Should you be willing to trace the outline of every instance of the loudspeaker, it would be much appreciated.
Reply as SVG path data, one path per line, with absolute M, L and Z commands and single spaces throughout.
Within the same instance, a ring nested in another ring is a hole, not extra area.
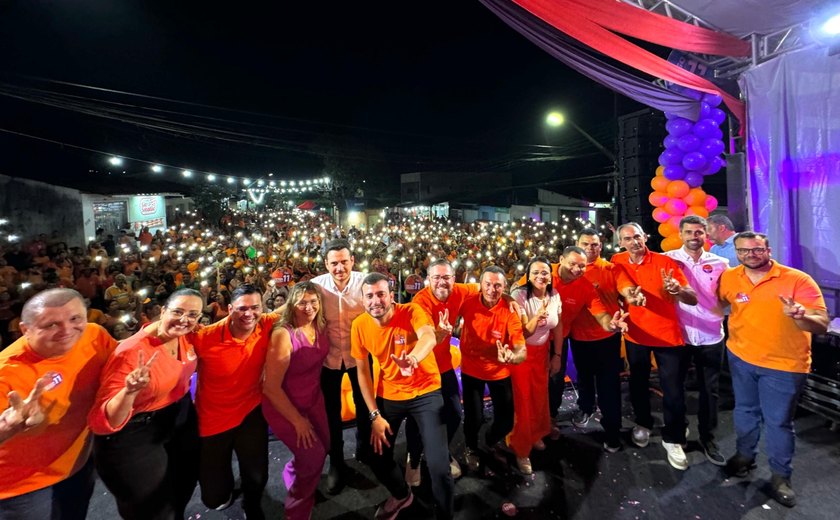
M 657 232 L 658 223 L 653 220 L 652 213 L 653 208 L 648 201 L 648 197 L 651 192 L 650 181 L 655 175 L 655 171 L 658 166 L 658 157 L 663 149 L 663 140 L 666 134 L 665 127 L 665 119 L 662 113 L 650 109 L 646 109 L 620 117 L 618 123 L 619 132 L 618 137 L 618 213 L 620 220 L 619 224 L 631 221 L 639 223 L 645 232 L 654 237 L 647 245 L 653 249 L 657 249 L 659 242 Z
M 744 152 L 726 155 L 726 174 L 727 209 L 728 215 L 733 223 L 735 230 L 741 230 L 750 229 L 746 199 L 747 190 L 745 173 L 746 169 Z

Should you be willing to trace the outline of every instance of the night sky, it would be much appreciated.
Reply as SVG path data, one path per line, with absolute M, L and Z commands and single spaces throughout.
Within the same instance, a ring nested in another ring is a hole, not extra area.
M 397 192 L 400 173 L 429 170 L 458 171 L 515 171 L 519 180 L 567 179 L 609 170 L 609 162 L 570 128 L 547 131 L 543 123 L 547 110 L 561 108 L 582 127 L 612 149 L 616 116 L 642 108 L 561 65 L 513 31 L 475 0 L 409 2 L 275 2 L 259 7 L 230 3 L 76 1 L 72 2 L 0 1 L 0 91 L 29 100 L 0 96 L 0 129 L 176 167 L 254 178 L 272 171 L 277 178 L 310 178 L 321 174 L 323 162 L 313 151 L 326 145 L 357 167 L 371 183 Z M 123 168 L 110 170 L 104 155 L 0 132 L 0 173 L 84 187 L 92 180 L 116 192 L 138 180 L 156 189 L 181 188 L 159 182 L 160 177 L 183 182 L 175 169 L 153 178 L 146 164 L 128 161 Z M 606 184 L 565 186 L 560 191 L 598 196 Z M 529 161 L 548 152 L 583 157 L 560 162 Z M 65 109 L 69 98 L 78 109 L 101 114 L 106 108 L 113 118 L 108 119 Z M 59 107 L 33 103 L 31 98 L 48 99 Z M 136 117 L 143 117 L 145 127 L 137 126 Z M 188 132 L 201 125 L 203 132 Z

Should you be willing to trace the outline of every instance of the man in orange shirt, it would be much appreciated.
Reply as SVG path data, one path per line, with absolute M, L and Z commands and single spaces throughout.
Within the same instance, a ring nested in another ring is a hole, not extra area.
M 86 311 L 82 296 L 72 289 L 53 289 L 36 294 L 23 306 L 21 326 L 24 336 L 0 353 L 0 408 L 4 409 L 0 419 L 0 517 L 33 519 L 52 518 L 85 519 L 94 484 L 93 465 L 91 461 L 91 438 L 87 417 L 99 387 L 100 372 L 117 344 L 101 326 L 86 323 Z
M 765 445 L 772 474 L 771 484 L 775 500 L 789 508 L 796 504 L 796 497 L 790 483 L 794 445 L 793 421 L 798 399 L 810 370 L 811 358 L 811 334 L 825 334 L 829 323 L 824 299 L 818 286 L 809 275 L 771 260 L 771 249 L 766 234 L 742 231 L 734 238 L 735 250 L 742 265 L 727 271 L 721 276 L 719 294 L 722 303 L 731 305 L 727 346 L 735 401 L 734 417 L 737 453 L 726 462 L 729 475 L 745 478 L 754 467 L 762 423 L 765 431 Z
M 233 502 L 234 478 L 231 465 L 233 452 L 236 453 L 241 478 L 244 510 L 249 519 L 263 519 L 261 499 L 268 477 L 268 427 L 261 410 L 262 391 L 261 382 L 271 331 L 276 314 L 262 314 L 262 295 L 254 285 L 244 284 L 232 292 L 228 317 L 195 333 L 193 343 L 198 359 L 197 373 L 196 404 L 201 442 L 199 477 L 203 502 L 210 508 L 224 509 Z
M 630 222 L 618 227 L 619 244 L 627 250 L 613 255 L 612 263 L 616 265 L 617 288 L 630 306 L 626 348 L 630 371 L 630 393 L 637 424 L 633 431 L 632 439 L 637 446 L 644 447 L 648 444 L 653 421 L 650 409 L 649 382 L 651 366 L 650 357 L 653 352 L 657 363 L 663 396 L 664 427 L 662 431 L 662 441 L 669 463 L 676 469 L 685 470 L 689 465 L 682 446 L 686 441 L 685 392 L 684 386 L 690 352 L 685 346 L 677 316 L 676 303 L 681 302 L 688 305 L 697 305 L 697 297 L 677 263 L 666 255 L 650 251 L 646 246 L 647 236 L 638 223 Z
M 464 323 L 461 338 L 462 365 L 461 370 L 464 412 L 465 458 L 468 467 L 475 472 L 479 467 L 478 442 L 479 430 L 483 421 L 483 401 L 485 385 L 489 389 L 494 411 L 494 419 L 485 436 L 487 446 L 496 450 L 513 428 L 514 416 L 512 386 L 508 365 L 522 363 L 526 357 L 526 344 L 518 314 L 512 311 L 502 297 L 506 287 L 505 271 L 497 266 L 489 266 L 480 275 L 480 293 L 466 299 L 461 308 Z
M 586 426 L 595 410 L 596 400 L 602 414 L 601 424 L 605 432 L 604 449 L 612 454 L 621 448 L 619 437 L 621 422 L 621 397 L 620 374 L 623 367 L 621 356 L 621 336 L 614 331 L 607 331 L 590 312 L 581 312 L 571 317 L 570 342 L 578 377 L 578 409 L 572 419 L 574 425 L 580 427 Z M 601 257 L 602 245 L 597 230 L 585 227 L 579 234 L 577 245 L 585 252 L 586 266 L 583 275 L 594 287 L 600 300 L 609 315 L 619 312 L 618 293 L 612 264 Z
M 373 448 L 370 465 L 378 480 L 387 488 L 391 495 L 377 510 L 375 519 L 392 519 L 413 502 L 413 495 L 394 460 L 394 446 L 401 422 L 409 416 L 416 422 L 424 445 L 435 505 L 435 513 L 438 518 L 452 518 L 454 505 L 454 484 L 450 473 L 445 424 L 442 419 L 443 407 L 440 375 L 433 351 L 436 341 L 434 327 L 425 312 L 416 305 L 394 303 L 387 276 L 380 273 L 371 273 L 362 280 L 362 295 L 365 312 L 353 321 L 351 329 L 351 353 L 356 362 L 359 385 L 369 412 L 371 427 L 370 441 Z M 375 396 L 368 355 L 376 359 L 380 367 L 379 380 Z
M 429 264 L 428 277 L 430 284 L 415 295 L 411 302 L 421 307 L 437 326 L 435 330 L 437 343 L 434 349 L 435 358 L 441 375 L 441 390 L 444 401 L 444 419 L 447 429 L 447 440 L 451 443 L 462 420 L 462 412 L 460 392 L 457 377 L 453 368 L 450 350 L 451 333 L 455 322 L 460 314 L 461 305 L 467 297 L 478 294 L 478 285 L 456 284 L 454 269 L 446 259 L 439 259 Z M 406 434 L 409 456 L 406 465 L 406 480 L 410 485 L 420 486 L 419 460 L 422 449 L 416 425 L 411 421 L 407 421 Z M 462 470 L 455 458 L 450 456 L 450 468 L 453 478 L 459 478 Z

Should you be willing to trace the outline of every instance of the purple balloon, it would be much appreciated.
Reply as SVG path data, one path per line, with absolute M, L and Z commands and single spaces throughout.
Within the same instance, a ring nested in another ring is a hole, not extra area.
M 677 115 L 671 112 L 664 112 L 664 115 L 667 120 L 674 119 L 672 118 L 678 117 Z
M 692 129 L 693 123 L 689 120 L 685 118 L 678 117 L 668 121 L 665 126 L 668 133 L 676 137 L 689 133 Z
M 724 159 L 720 157 L 713 157 L 709 162 L 705 169 L 701 173 L 705 176 L 712 175 L 718 172 L 722 168 L 727 164 Z
M 726 119 L 726 115 L 724 111 L 718 108 L 711 108 L 708 118 L 712 119 L 714 121 L 720 126 Z
M 721 104 L 723 100 L 720 95 L 716 94 L 704 93 L 701 101 L 707 102 L 711 107 L 716 107 Z
M 677 148 L 669 148 L 662 152 L 662 153 L 659 157 L 659 163 L 663 166 L 667 166 L 681 164 L 683 157 L 684 153 Z
M 721 154 L 725 149 L 723 141 L 719 139 L 713 138 L 703 140 L 697 151 L 701 152 L 705 156 L 710 160 L 715 157 Z
M 700 104 L 699 119 L 704 119 L 708 118 L 712 109 L 712 108 L 708 103 L 700 101 L 702 102 Z
M 674 136 L 670 135 L 668 135 L 664 138 L 663 143 L 666 149 L 667 148 L 673 148 L 677 146 L 678 138 Z
M 682 162 L 683 167 L 687 170 L 694 171 L 702 170 L 708 164 L 708 160 L 706 158 L 702 153 L 698 152 L 689 152 L 683 157 Z
M 715 128 L 711 137 L 711 138 L 719 140 L 723 140 L 723 131 L 719 128 Z
M 678 148 L 685 152 L 691 152 L 697 150 L 701 146 L 702 140 L 698 137 L 690 133 L 678 137 L 677 144 Z
M 693 125 L 693 134 L 698 137 L 702 139 L 706 139 L 714 136 L 717 130 L 719 130 L 717 124 L 713 120 L 709 119 L 702 119 Z
M 691 188 L 695 188 L 703 184 L 704 178 L 700 173 L 694 172 L 693 171 L 687 173 L 683 179 Z
M 681 180 L 685 177 L 686 173 L 685 169 L 679 165 L 670 165 L 664 167 L 663 176 L 669 180 Z

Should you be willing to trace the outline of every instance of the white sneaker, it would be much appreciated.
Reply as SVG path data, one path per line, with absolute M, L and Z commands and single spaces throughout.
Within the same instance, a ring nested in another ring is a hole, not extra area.
M 646 447 L 649 443 L 650 433 L 651 433 L 650 429 L 638 425 L 633 428 L 632 433 L 632 437 L 633 443 L 637 446 L 641 448 Z
M 416 468 L 412 468 L 411 463 L 411 458 L 408 454 L 406 461 L 405 476 L 405 480 L 408 485 L 412 487 L 417 487 L 421 485 L 421 474 L 420 465 L 418 464 Z
M 528 457 L 522 458 L 517 457 L 516 461 L 519 471 L 524 475 L 531 475 L 533 472 L 531 461 Z
M 676 443 L 670 443 L 662 441 L 662 444 L 667 453 L 668 462 L 675 468 L 681 470 L 686 470 L 688 467 L 688 463 L 687 458 L 681 445 Z
M 450 457 L 450 472 L 453 479 L 459 479 L 462 475 L 462 470 L 459 463 L 454 457 Z

